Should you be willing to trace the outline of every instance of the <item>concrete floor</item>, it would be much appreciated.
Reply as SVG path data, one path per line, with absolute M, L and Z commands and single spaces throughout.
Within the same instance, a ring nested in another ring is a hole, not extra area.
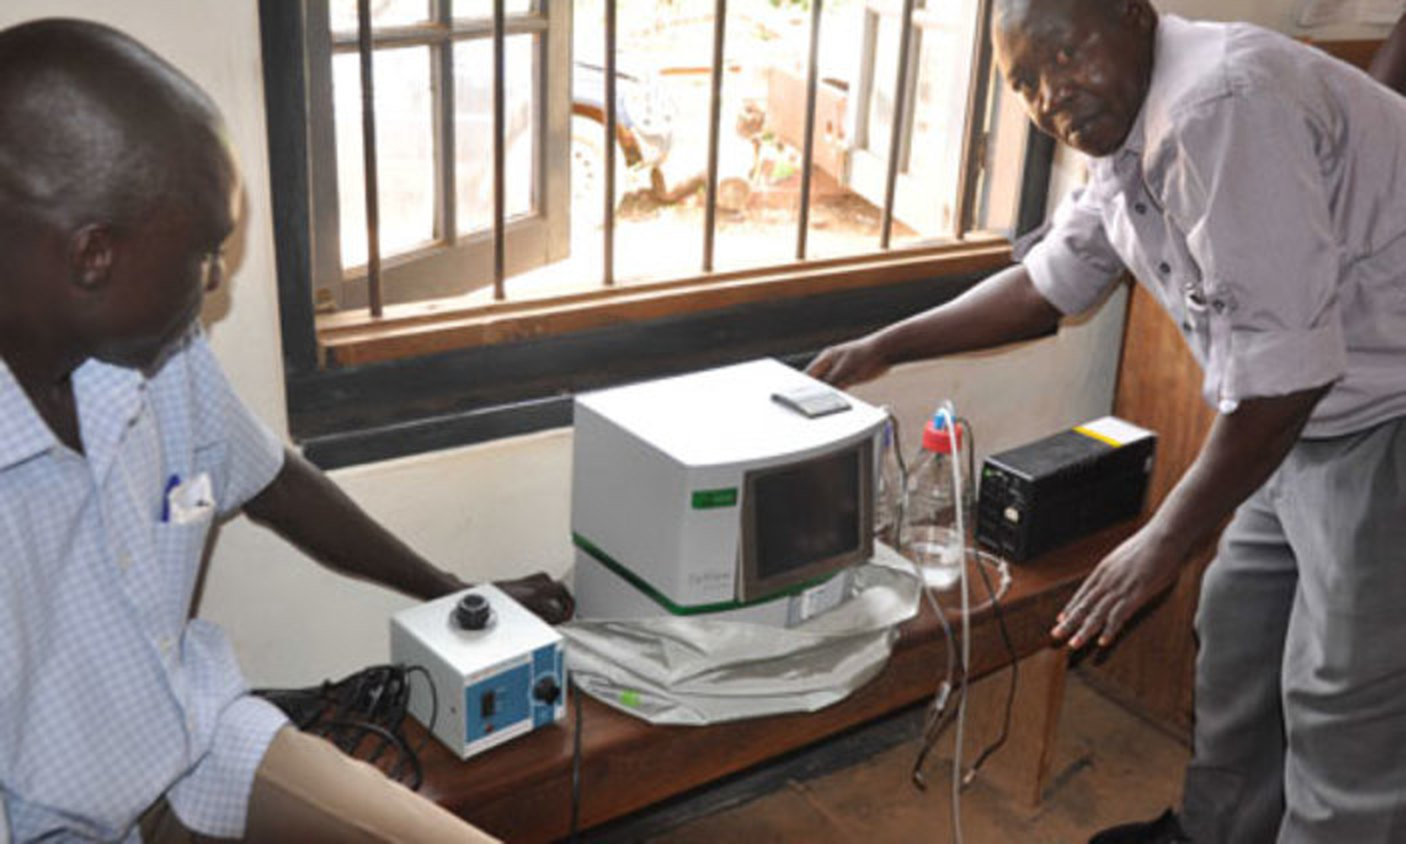
M 796 842 L 954 842 L 951 820 L 951 764 L 935 752 L 925 766 L 929 790 L 920 792 L 910 780 L 923 713 L 915 709 L 753 772 L 585 836 L 595 842 L 654 841 L 672 844 Z M 1068 681 L 1050 784 L 1040 806 L 1032 809 L 978 776 L 961 794 L 962 840 L 969 844 L 1082 842 L 1099 829 L 1128 820 L 1150 818 L 1177 802 L 1188 751 L 1182 743 L 1101 696 L 1071 673 Z

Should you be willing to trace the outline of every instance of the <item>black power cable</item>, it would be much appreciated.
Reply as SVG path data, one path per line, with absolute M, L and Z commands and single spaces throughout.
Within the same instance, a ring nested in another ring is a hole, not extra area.
M 985 747 L 963 777 L 962 785 L 967 785 L 972 782 L 983 763 L 1006 743 L 1009 735 L 1018 680 L 1018 658 L 1008 631 L 1003 609 L 996 592 L 993 588 L 988 574 L 979 561 L 976 569 L 981 576 L 987 590 L 998 623 L 998 627 L 1010 661 L 1010 676 L 1001 731 L 996 739 Z
M 579 840 L 579 829 L 581 798 L 581 770 L 583 719 L 582 697 L 584 693 L 579 685 L 572 683 L 574 687 L 572 696 L 574 719 L 572 761 L 571 766 L 571 800 L 570 823 L 568 840 L 573 844 Z
M 256 689 L 251 692 L 269 701 L 283 711 L 298 729 L 327 739 L 344 752 L 377 766 L 391 778 L 417 791 L 423 781 L 423 771 L 419 756 L 433 731 L 438 711 L 437 693 L 426 669 L 417 665 L 388 664 L 368 667 L 337 681 L 325 681 L 317 686 L 287 689 Z M 411 676 L 421 674 L 429 688 L 431 699 L 430 722 L 425 736 L 416 748 L 411 749 L 404 735 L 404 720 L 408 712 Z M 360 748 L 371 736 L 377 740 L 368 750 Z M 379 764 L 388 751 L 394 752 L 384 765 Z
M 1018 656 L 1014 648 L 997 590 L 993 586 L 981 558 L 985 553 L 976 550 L 976 569 L 981 576 L 989 597 L 989 603 L 995 614 L 1003 643 L 1007 652 L 1010 675 L 1001 730 L 996 739 L 986 746 L 962 777 L 962 786 L 970 784 L 986 760 L 1005 744 L 1009 736 L 1018 681 Z M 923 729 L 920 748 L 911 771 L 912 782 L 921 790 L 926 790 L 927 784 L 924 769 L 927 758 L 941 735 L 956 717 L 956 707 L 947 708 L 946 704 L 951 697 L 964 695 L 967 691 L 967 678 L 965 671 L 959 670 L 947 689 L 940 690 L 934 701 L 929 705 Z M 950 626 L 939 607 L 937 611 L 950 647 L 952 635 Z

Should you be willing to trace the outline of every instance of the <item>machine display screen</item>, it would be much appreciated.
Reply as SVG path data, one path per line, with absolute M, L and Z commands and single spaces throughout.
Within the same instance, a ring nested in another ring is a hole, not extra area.
M 868 485 L 861 469 L 863 456 L 869 449 L 858 447 L 757 474 L 750 488 L 750 506 L 755 508 L 750 550 L 754 554 L 755 576 L 763 583 L 811 568 L 818 563 L 856 554 L 863 547 L 865 495 Z

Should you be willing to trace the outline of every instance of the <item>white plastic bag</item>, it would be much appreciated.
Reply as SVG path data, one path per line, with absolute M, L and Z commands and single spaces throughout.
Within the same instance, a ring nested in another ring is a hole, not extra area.
M 887 662 L 900 623 L 916 615 L 922 587 L 910 564 L 885 547 L 873 561 L 854 570 L 854 597 L 790 629 L 704 618 L 664 617 L 649 619 L 573 621 L 558 628 L 568 639 L 567 665 L 577 686 L 600 701 L 652 723 L 701 725 L 789 712 L 811 712 L 840 701 L 877 674 Z

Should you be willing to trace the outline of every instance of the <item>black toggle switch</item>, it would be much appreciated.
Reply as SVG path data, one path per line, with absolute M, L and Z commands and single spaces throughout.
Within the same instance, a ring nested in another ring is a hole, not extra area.
M 532 695 L 534 699 L 548 705 L 554 704 L 560 696 L 561 690 L 554 675 L 544 675 L 534 684 Z

